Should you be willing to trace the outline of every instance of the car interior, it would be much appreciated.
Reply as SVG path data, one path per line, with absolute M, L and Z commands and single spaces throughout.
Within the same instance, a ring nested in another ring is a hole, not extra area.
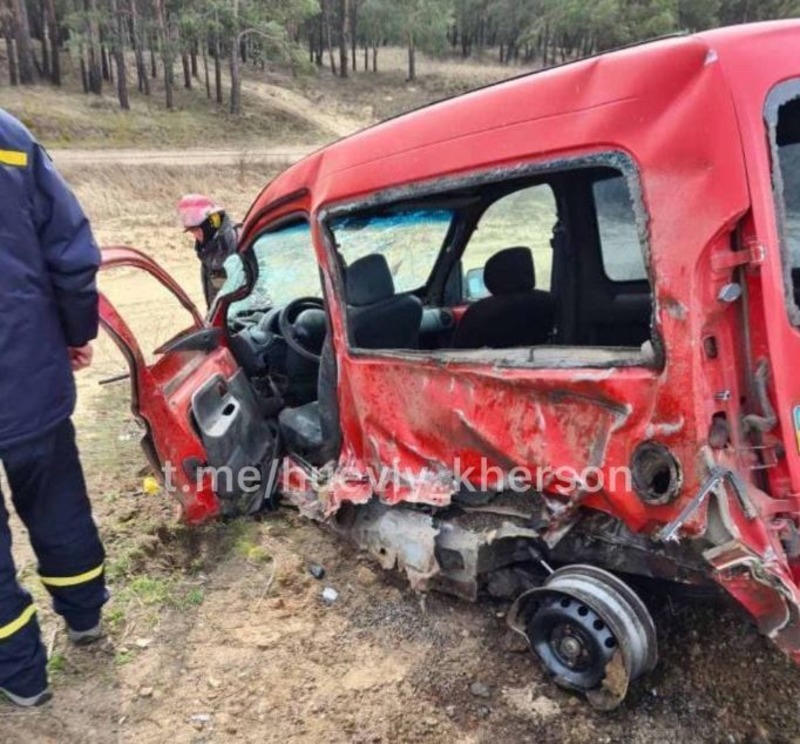
M 651 341 L 652 293 L 634 203 L 623 173 L 610 167 L 576 168 L 548 176 L 477 185 L 425 200 L 390 205 L 327 223 L 346 300 L 349 341 L 353 350 L 407 351 L 422 355 L 485 350 L 489 361 L 494 350 L 547 346 L 641 349 Z M 308 284 L 317 296 L 296 297 L 283 304 L 254 305 L 227 314 L 232 350 L 259 394 L 267 417 L 276 417 L 283 445 L 296 456 L 318 466 L 338 452 L 338 412 L 336 398 L 336 367 L 317 265 L 310 247 L 306 258 L 315 275 Z

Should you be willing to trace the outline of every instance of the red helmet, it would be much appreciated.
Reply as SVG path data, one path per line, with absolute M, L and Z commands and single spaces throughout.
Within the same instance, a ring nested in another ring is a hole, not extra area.
M 209 197 L 201 194 L 189 194 L 184 196 L 178 201 L 177 206 L 178 215 L 185 230 L 198 227 L 211 215 L 222 211 L 222 208 Z

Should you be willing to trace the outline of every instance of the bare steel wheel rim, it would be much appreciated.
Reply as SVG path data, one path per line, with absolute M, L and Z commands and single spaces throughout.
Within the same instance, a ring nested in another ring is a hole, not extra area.
M 616 707 L 625 696 L 630 682 L 654 668 L 657 661 L 657 644 L 655 628 L 646 606 L 630 587 L 614 575 L 593 566 L 577 564 L 559 569 L 550 576 L 544 585 L 523 594 L 509 611 L 509 622 L 512 628 L 525 635 L 533 651 L 537 654 L 559 685 L 584 692 L 593 706 L 607 710 Z

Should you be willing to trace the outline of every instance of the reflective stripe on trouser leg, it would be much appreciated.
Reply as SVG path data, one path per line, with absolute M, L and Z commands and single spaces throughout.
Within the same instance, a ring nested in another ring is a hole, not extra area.
M 35 606 L 31 604 L 16 618 L 7 624 L 0 626 L 0 641 L 7 639 L 24 628 L 28 624 L 35 614 L 36 610 Z
M 99 622 L 101 608 L 107 598 L 103 569 L 105 556 L 92 515 L 71 422 L 67 420 L 45 437 L 18 447 L 3 457 L 12 490 L 12 496 L 17 511 L 29 530 L 32 544 L 37 556 L 39 573 L 45 586 L 53 598 L 53 607 L 74 630 L 87 630 Z
M 59 588 L 75 586 L 89 582 L 102 576 L 104 572 L 104 563 L 86 572 L 77 575 L 69 576 L 40 576 L 41 582 L 48 587 L 54 587 Z
M 11 536 L 8 524 L 8 514 L 0 492 L 0 687 L 22 697 L 32 697 L 42 692 L 47 687 L 46 668 L 46 653 L 40 639 L 39 628 L 31 598 L 17 582 L 15 567 L 11 552 Z
M 39 576 L 40 580 L 52 597 L 55 610 L 63 615 L 72 629 L 80 631 L 95 627 L 100 619 L 100 607 L 108 597 L 104 580 L 104 563 L 94 568 L 79 574 L 59 576 Z

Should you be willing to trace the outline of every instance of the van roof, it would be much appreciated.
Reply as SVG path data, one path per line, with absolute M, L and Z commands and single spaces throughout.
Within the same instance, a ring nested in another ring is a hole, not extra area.
M 525 122 L 550 120 L 563 131 L 563 147 L 579 147 L 592 120 L 626 104 L 628 112 L 635 112 L 634 101 L 646 106 L 669 106 L 690 96 L 692 74 L 697 75 L 702 68 L 717 62 L 725 66 L 724 83 L 730 90 L 747 83 L 748 67 L 735 64 L 740 50 L 757 48 L 762 53 L 774 46 L 776 64 L 781 65 L 781 53 L 791 44 L 800 48 L 800 20 L 789 20 L 727 27 L 693 35 L 670 36 L 557 66 L 531 72 L 429 105 L 375 125 L 322 148 L 283 172 L 265 189 L 254 206 L 260 210 L 277 197 L 315 184 L 315 202 L 354 197 L 366 184 L 351 176 L 370 172 L 368 191 L 444 174 L 468 165 L 451 160 L 430 164 L 430 155 L 438 144 L 463 142 L 465 147 L 480 133 L 492 132 L 499 139 Z M 480 160 L 478 152 L 471 159 L 477 167 Z M 493 159 L 503 158 L 502 146 Z

